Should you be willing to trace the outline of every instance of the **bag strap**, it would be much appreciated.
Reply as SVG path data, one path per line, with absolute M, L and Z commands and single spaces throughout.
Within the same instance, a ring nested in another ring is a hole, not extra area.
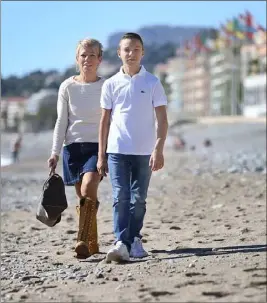
M 46 187 L 46 186 L 51 179 L 51 178 L 55 176 L 56 178 L 60 178 L 60 174 L 59 176 L 56 172 L 55 174 L 55 170 L 51 175 L 49 173 L 49 176 L 44 183 L 43 188 L 44 191 Z
M 51 168 L 49 173 L 49 177 L 55 174 L 55 170 L 52 168 Z

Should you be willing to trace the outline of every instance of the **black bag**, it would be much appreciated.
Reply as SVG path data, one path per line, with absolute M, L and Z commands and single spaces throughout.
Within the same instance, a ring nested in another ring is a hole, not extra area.
M 39 204 L 36 215 L 36 218 L 43 223 L 50 227 L 54 226 L 61 221 L 61 214 L 68 206 L 65 191 L 65 186 L 63 181 L 60 175 L 53 173 L 49 177 L 45 182 L 43 186 L 43 191 L 40 198 Z

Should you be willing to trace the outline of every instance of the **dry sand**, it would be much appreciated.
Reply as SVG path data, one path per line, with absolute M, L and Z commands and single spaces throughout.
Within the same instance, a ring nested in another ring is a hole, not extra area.
M 45 155 L 26 160 L 16 166 L 2 168 L 1 210 L 1 302 L 198 302 L 266 302 L 266 174 L 249 172 L 245 174 L 212 171 L 199 174 L 194 174 L 187 169 L 196 162 L 201 167 L 201 159 L 185 152 L 174 153 L 171 149 L 166 148 L 166 164 L 164 170 L 155 173 L 152 178 L 147 201 L 147 213 L 143 230 L 144 244 L 150 255 L 142 260 L 133 259 L 127 264 L 105 263 L 105 254 L 113 243 L 111 200 L 111 188 L 108 177 L 101 183 L 99 196 L 101 204 L 98 216 L 100 249 L 101 253 L 84 260 L 75 260 L 73 249 L 76 239 L 78 220 L 75 211 L 76 200 L 73 187 L 66 188 L 69 205 L 58 225 L 52 228 L 47 227 L 35 219 L 35 212 L 42 185 L 47 173 Z M 258 140 L 264 140 L 265 133 Z M 198 128 L 197 137 L 201 134 Z M 236 138 L 230 139 L 236 142 Z

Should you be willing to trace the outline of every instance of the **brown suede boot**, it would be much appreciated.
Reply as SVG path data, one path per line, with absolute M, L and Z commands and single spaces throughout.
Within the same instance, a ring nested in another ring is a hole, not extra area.
M 88 243 L 89 225 L 88 217 L 89 205 L 89 204 L 84 197 L 80 201 L 80 205 L 75 207 L 79 216 L 79 226 L 77 242 L 75 247 L 75 251 L 77 255 L 77 258 L 86 258 L 90 256 L 90 255 L 87 243 Z
M 91 255 L 97 253 L 99 253 L 98 236 L 97 223 L 97 213 L 99 205 L 99 201 L 93 202 L 91 199 L 90 204 L 91 206 L 90 219 L 92 222 L 91 228 L 89 232 L 88 243 L 89 252 Z
M 80 201 L 80 206 L 76 206 L 76 209 L 79 216 L 79 227 L 77 243 L 75 247 L 75 251 L 77 254 L 77 258 L 86 258 L 91 255 L 99 252 L 98 242 L 97 227 L 97 222 L 96 215 L 99 204 L 97 200 L 96 202 L 88 198 L 82 198 Z

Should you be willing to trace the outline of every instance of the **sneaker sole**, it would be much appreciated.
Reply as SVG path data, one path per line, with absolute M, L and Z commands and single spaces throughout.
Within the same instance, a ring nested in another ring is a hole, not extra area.
M 107 254 L 106 259 L 107 262 L 115 261 L 118 262 L 125 262 L 129 261 L 129 258 L 124 258 L 120 255 L 119 255 L 114 252 L 111 252 Z
M 139 256 L 134 255 L 130 255 L 131 258 L 144 258 L 148 256 L 148 254 Z

